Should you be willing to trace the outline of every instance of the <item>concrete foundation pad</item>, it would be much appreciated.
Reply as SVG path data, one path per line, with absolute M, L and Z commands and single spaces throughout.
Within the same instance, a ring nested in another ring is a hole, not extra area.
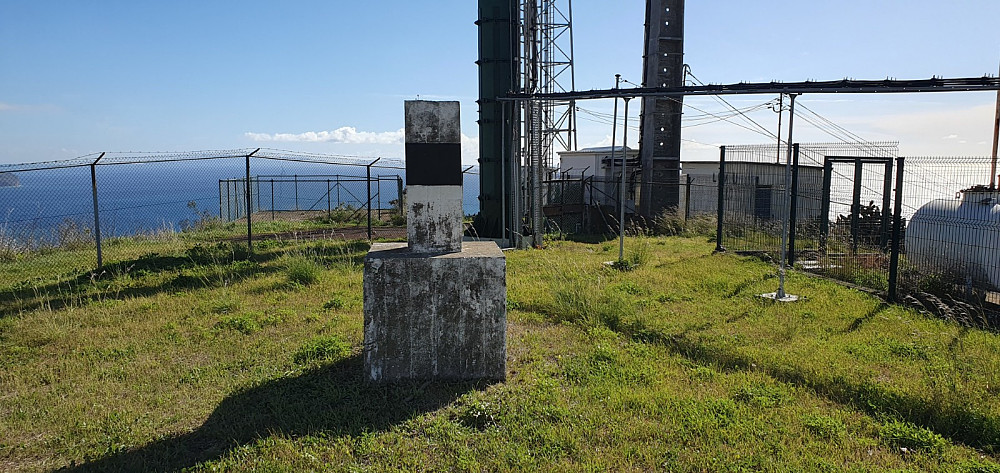
M 371 381 L 388 382 L 414 379 L 435 379 L 448 380 L 477 379 L 506 380 L 506 292 L 505 257 L 494 242 L 464 242 L 461 251 L 431 255 L 411 252 L 405 243 L 375 243 L 364 260 L 364 360 L 366 374 Z

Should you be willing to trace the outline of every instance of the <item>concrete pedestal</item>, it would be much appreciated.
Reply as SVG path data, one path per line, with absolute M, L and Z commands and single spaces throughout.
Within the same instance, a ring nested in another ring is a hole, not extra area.
M 386 382 L 413 379 L 475 379 L 506 380 L 506 292 L 505 257 L 494 242 L 464 242 L 460 251 L 433 255 L 415 253 L 409 250 L 406 243 L 374 243 L 364 262 L 364 361 L 366 374 L 371 381 Z

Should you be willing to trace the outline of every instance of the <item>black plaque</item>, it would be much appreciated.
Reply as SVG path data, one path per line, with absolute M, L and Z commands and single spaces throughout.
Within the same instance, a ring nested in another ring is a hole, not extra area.
M 462 185 L 461 150 L 461 143 L 405 143 L 406 185 L 436 185 L 440 186 L 451 185 Z

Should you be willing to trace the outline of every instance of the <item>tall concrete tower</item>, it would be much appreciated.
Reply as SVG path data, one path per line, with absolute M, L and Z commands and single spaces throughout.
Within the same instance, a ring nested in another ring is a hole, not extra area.
M 642 169 L 639 213 L 649 220 L 669 208 L 677 208 L 679 204 L 679 194 L 682 98 L 647 97 L 642 99 L 642 114 L 640 134 L 640 160 Z M 643 81 L 644 87 L 683 87 L 684 75 L 683 41 L 684 31 L 684 0 L 647 0 Z

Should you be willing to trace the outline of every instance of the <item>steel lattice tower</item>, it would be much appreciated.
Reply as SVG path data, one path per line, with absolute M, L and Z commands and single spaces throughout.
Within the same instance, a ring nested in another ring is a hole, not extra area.
M 575 90 L 572 24 L 572 0 L 523 0 L 521 4 L 522 90 L 531 93 L 555 93 Z M 544 100 L 526 103 L 523 113 L 522 144 L 521 152 L 528 170 L 529 182 L 527 200 L 532 230 L 537 244 L 541 244 L 544 223 L 541 210 L 544 200 L 542 182 L 546 173 L 553 168 L 556 145 L 565 150 L 577 149 L 575 101 Z
M 546 173 L 552 167 L 557 147 L 567 150 L 577 147 L 575 101 L 500 102 L 498 98 L 511 93 L 554 93 L 574 90 L 572 15 L 571 0 L 479 0 L 480 59 L 476 62 L 480 68 L 480 115 L 481 213 L 476 225 L 480 236 L 510 238 L 517 243 L 524 232 L 523 219 L 529 216 L 528 229 L 536 238 L 523 244 L 541 243 L 540 237 L 543 230 L 541 211 L 543 200 L 541 183 Z

